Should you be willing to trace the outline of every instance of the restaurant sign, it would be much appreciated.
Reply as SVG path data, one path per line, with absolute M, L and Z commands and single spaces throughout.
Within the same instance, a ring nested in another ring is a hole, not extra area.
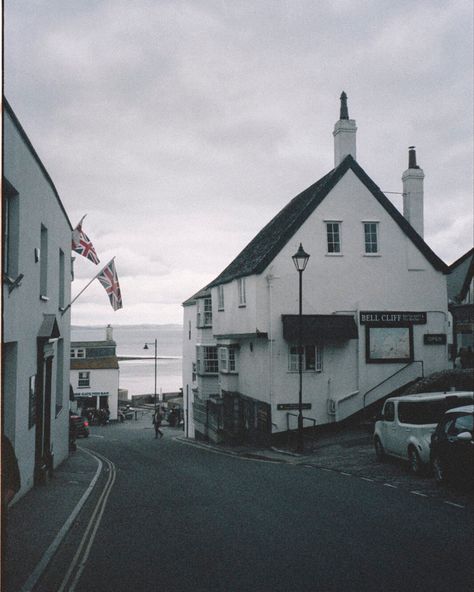
M 426 312 L 391 311 L 364 311 L 360 313 L 360 324 L 364 325 L 365 324 L 373 326 L 404 326 L 418 324 L 426 324 L 427 320 Z

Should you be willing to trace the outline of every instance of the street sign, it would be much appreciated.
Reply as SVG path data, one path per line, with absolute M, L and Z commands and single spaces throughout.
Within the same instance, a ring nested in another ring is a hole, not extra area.
M 299 408 L 299 404 L 297 403 L 288 403 L 286 404 L 277 404 L 277 410 L 298 410 Z M 307 410 L 311 409 L 311 404 L 307 403 L 303 403 L 302 405 L 302 409 Z

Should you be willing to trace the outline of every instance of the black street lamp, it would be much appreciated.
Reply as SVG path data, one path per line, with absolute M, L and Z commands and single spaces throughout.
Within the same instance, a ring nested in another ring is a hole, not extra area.
M 143 349 L 148 350 L 148 345 L 150 345 L 154 344 L 154 410 L 156 413 L 157 403 L 157 339 L 155 339 L 154 342 L 146 342 L 143 348 Z
M 303 352 L 302 337 L 302 275 L 308 262 L 310 255 L 305 252 L 300 242 L 299 250 L 291 257 L 299 274 L 299 319 L 298 342 L 298 358 L 299 380 L 298 416 L 298 428 L 297 451 L 301 453 L 304 451 L 303 428 L 302 397 L 302 356 Z

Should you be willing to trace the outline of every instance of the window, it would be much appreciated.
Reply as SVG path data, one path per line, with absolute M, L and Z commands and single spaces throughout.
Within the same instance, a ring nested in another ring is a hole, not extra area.
M 3 266 L 4 274 L 13 280 L 17 278 L 18 274 L 19 250 L 19 197 L 18 193 L 5 178 L 4 181 L 4 189 L 3 204 L 4 208 L 3 215 Z
M 211 297 L 209 297 L 204 299 L 204 326 L 212 326 L 212 301 Z
M 327 238 L 327 250 L 328 254 L 339 254 L 341 251 L 340 226 L 340 222 L 326 222 Z
M 238 290 L 239 302 L 239 306 L 245 306 L 246 304 L 246 284 L 245 279 L 247 278 L 243 277 L 245 278 L 239 278 L 238 281 Z
M 383 416 L 384 421 L 394 421 L 395 417 L 395 411 L 394 402 L 387 402 L 384 409 Z
M 197 326 L 201 328 L 204 327 L 212 327 L 212 301 L 211 297 L 205 297 L 207 298 L 197 300 Z
M 223 285 L 219 285 L 218 288 L 218 309 L 219 311 L 223 311 L 224 309 L 224 287 Z
M 304 345 L 302 353 L 302 370 L 305 371 L 322 372 L 322 348 L 315 345 Z M 299 371 L 299 348 L 296 344 L 289 347 L 289 371 L 294 372 Z
M 197 369 L 197 365 L 194 361 L 192 364 L 192 382 L 196 382 Z
M 188 340 L 191 340 L 192 334 L 192 332 L 191 321 L 188 321 Z
M 205 346 L 203 349 L 204 356 L 203 359 L 203 363 L 204 373 L 217 373 L 218 369 L 217 348 L 214 346 Z
M 227 348 L 223 347 L 219 349 L 219 368 L 221 372 L 227 372 L 228 370 Z
M 45 226 L 41 225 L 40 248 L 40 298 L 47 299 L 47 286 L 48 258 L 48 231 Z
M 61 248 L 59 251 L 59 286 L 58 303 L 59 309 L 63 309 L 65 305 L 65 258 L 64 253 Z
M 378 254 L 378 223 L 374 222 L 364 222 L 364 230 L 365 254 Z
M 234 346 L 228 346 L 219 348 L 219 371 L 226 373 L 236 373 L 236 352 Z
M 85 358 L 85 348 L 71 348 L 70 353 L 70 357 L 73 358 Z
M 89 388 L 90 386 L 90 372 L 88 371 L 81 371 L 83 372 L 79 372 L 78 381 L 78 388 Z

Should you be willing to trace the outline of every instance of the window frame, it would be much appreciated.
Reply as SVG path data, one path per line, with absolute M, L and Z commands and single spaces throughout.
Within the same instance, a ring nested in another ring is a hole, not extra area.
M 379 256 L 380 254 L 379 225 L 379 221 L 373 221 L 365 220 L 362 221 L 363 229 L 364 253 L 365 256 Z M 375 237 L 375 250 L 368 250 L 374 243 L 371 239 L 374 235 Z M 367 231 L 367 226 L 373 226 L 375 233 L 371 230 Z M 369 242 L 368 239 L 368 234 L 369 236 Z
M 338 220 L 325 220 L 326 236 L 326 256 L 342 256 L 342 221 Z M 329 227 L 337 227 L 337 233 L 334 228 Z M 337 251 L 335 248 L 336 244 L 338 249 Z M 337 243 L 336 240 L 336 234 L 337 236 Z
M 303 348 L 302 365 L 302 371 L 304 372 L 323 373 L 323 348 L 321 345 L 313 344 L 305 344 L 301 347 Z M 288 345 L 288 372 L 299 372 L 299 346 L 293 343 Z
M 246 296 L 246 277 L 242 277 L 237 279 L 238 285 L 238 297 L 239 307 L 245 307 L 247 303 Z
M 91 387 L 90 372 L 91 371 L 79 371 L 78 374 L 78 389 L 89 388 Z M 82 380 L 82 385 L 81 383 Z
M 82 359 L 86 358 L 86 349 L 83 347 L 73 347 L 75 348 L 70 348 L 70 358 L 73 359 Z

